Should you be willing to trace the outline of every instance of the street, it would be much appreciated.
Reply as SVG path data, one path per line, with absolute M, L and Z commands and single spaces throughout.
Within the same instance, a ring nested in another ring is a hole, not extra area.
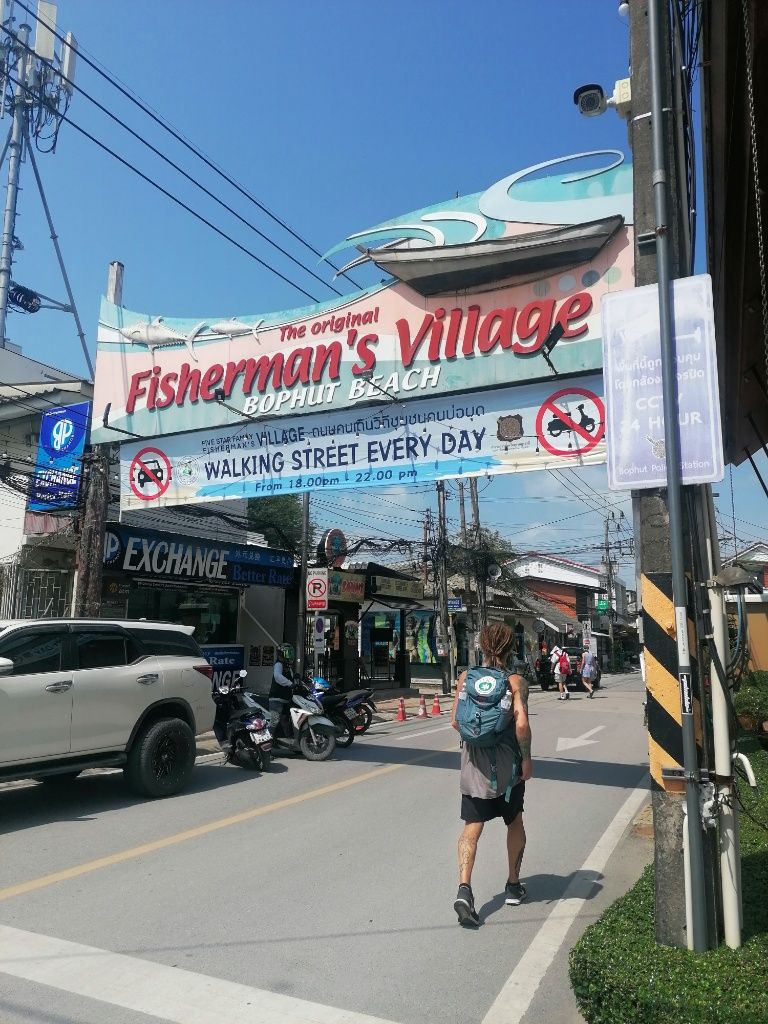
M 218 1021 L 430 1024 L 434 1022 L 575 1024 L 580 1019 L 567 980 L 567 951 L 583 928 L 632 883 L 651 854 L 646 840 L 630 837 L 628 827 L 647 799 L 647 740 L 642 720 L 643 684 L 638 674 L 606 676 L 593 701 L 580 692 L 560 703 L 553 692 L 530 694 L 535 778 L 527 786 L 525 818 L 528 844 L 521 875 L 528 888 L 528 901 L 517 908 L 502 903 L 507 871 L 502 823 L 489 824 L 480 842 L 473 886 L 483 926 L 475 933 L 458 927 L 452 906 L 456 888 L 456 841 L 459 831 L 458 742 L 447 717 L 380 723 L 327 764 L 279 757 L 268 775 L 253 775 L 209 757 L 196 767 L 191 789 L 164 801 L 142 801 L 129 794 L 118 774 L 90 774 L 62 792 L 34 783 L 0 787 L 2 878 L 0 893 L 0 1016 L 4 1024 L 45 1021 L 54 1024 L 146 1024 L 157 1019 L 196 1024 Z

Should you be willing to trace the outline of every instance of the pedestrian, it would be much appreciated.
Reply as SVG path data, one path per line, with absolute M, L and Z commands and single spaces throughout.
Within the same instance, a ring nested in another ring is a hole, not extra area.
M 454 906 L 460 925 L 478 928 L 480 920 L 475 907 L 471 881 L 478 843 L 486 822 L 502 817 L 507 831 L 508 878 L 505 887 L 505 904 L 518 906 L 527 896 L 526 886 L 520 881 L 520 872 L 526 841 L 523 819 L 525 784 L 532 776 L 531 733 L 527 710 L 528 687 L 523 677 L 507 672 L 506 663 L 513 640 L 512 630 L 504 624 L 496 623 L 482 628 L 479 639 L 484 664 L 464 672 L 459 676 L 451 723 L 462 735 L 460 785 L 463 828 L 458 842 L 459 887 Z
M 579 665 L 579 669 L 584 687 L 588 692 L 588 700 L 594 696 L 594 683 L 597 673 L 597 668 L 594 656 L 590 649 L 585 649 L 582 654 Z
M 556 684 L 558 685 L 559 695 L 558 700 L 564 701 L 569 699 L 570 694 L 567 688 L 567 682 L 571 669 L 570 659 L 566 651 L 555 644 L 552 650 L 550 661 Z

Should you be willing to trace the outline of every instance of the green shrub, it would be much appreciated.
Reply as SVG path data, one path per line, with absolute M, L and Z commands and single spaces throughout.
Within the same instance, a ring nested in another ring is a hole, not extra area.
M 737 715 L 747 715 L 757 720 L 758 723 L 768 720 L 768 672 L 762 671 L 756 671 L 745 674 L 740 688 L 734 697 L 734 710 Z
M 657 945 L 654 939 L 654 900 L 653 869 L 650 865 L 632 889 L 612 906 L 584 934 L 570 953 L 570 979 L 580 1010 L 588 1024 L 768 1024 L 768 833 L 744 814 L 741 818 L 742 872 L 744 915 L 744 944 L 738 951 L 722 947 L 702 955 Z M 752 738 L 742 744 L 755 769 L 760 789 L 756 796 L 742 783 L 741 790 L 747 808 L 756 819 L 768 821 L 768 756 Z

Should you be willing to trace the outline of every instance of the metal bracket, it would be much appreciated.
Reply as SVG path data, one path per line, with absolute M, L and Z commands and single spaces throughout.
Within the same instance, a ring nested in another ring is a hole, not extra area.
M 662 779 L 673 781 L 678 781 L 683 782 L 687 781 L 691 778 L 696 781 L 695 776 L 690 776 L 686 774 L 685 769 L 681 768 L 662 768 Z M 709 771 L 706 769 L 699 769 L 699 784 L 709 784 L 711 780 Z
M 636 235 L 636 242 L 638 250 L 643 254 L 656 252 L 657 236 L 655 231 L 644 232 Z

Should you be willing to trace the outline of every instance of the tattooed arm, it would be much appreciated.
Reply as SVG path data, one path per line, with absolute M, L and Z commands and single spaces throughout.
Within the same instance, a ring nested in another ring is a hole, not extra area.
M 509 684 L 513 697 L 513 705 L 516 735 L 522 755 L 521 776 L 524 782 L 531 778 L 532 774 L 531 743 L 531 732 L 527 709 L 528 699 L 528 684 L 520 675 L 509 676 Z
M 458 731 L 458 725 L 456 721 L 456 716 L 459 696 L 464 686 L 466 676 L 466 672 L 462 672 L 457 681 L 456 694 L 452 710 L 451 719 L 451 726 Z

